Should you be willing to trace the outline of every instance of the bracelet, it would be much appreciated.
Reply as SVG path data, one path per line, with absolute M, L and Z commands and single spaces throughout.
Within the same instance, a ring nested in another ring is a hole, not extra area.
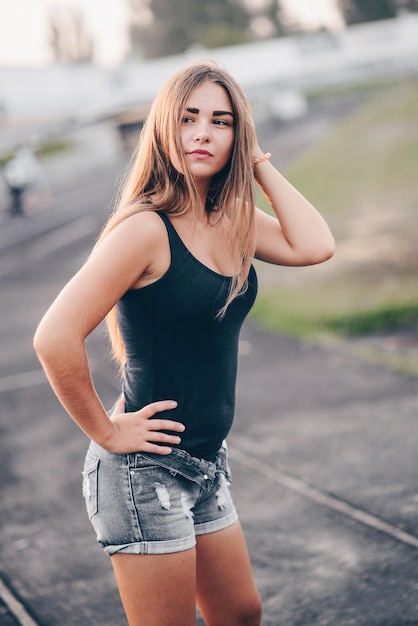
M 253 164 L 256 165 L 270 159 L 272 155 L 270 152 L 268 152 L 259 157 L 253 159 Z

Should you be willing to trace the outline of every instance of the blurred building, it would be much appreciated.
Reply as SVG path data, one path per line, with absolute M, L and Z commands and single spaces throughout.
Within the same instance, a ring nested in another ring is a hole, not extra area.
M 261 115 L 287 118 L 303 114 L 305 107 L 303 97 L 305 90 L 315 87 L 370 80 L 376 77 L 394 76 L 418 71 L 418 14 L 404 14 L 395 19 L 356 25 L 337 33 L 322 32 L 275 39 L 209 50 L 194 50 L 182 55 L 137 62 L 130 61 L 113 70 L 86 64 L 48 66 L 44 68 L 0 68 L 0 153 L 16 140 L 16 121 L 20 127 L 25 121 L 35 143 L 39 134 L 53 134 L 63 128 L 91 123 L 96 120 L 114 117 L 120 125 L 123 142 L 127 141 L 128 133 L 136 123 L 138 129 L 145 112 L 143 105 L 148 105 L 165 79 L 174 71 L 189 60 L 206 56 L 217 60 L 238 79 L 254 102 L 254 111 Z

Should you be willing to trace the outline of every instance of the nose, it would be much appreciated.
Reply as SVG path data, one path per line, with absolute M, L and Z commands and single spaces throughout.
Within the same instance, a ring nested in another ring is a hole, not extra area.
M 204 126 L 200 125 L 196 130 L 194 135 L 194 139 L 195 141 L 199 141 L 201 143 L 207 143 L 210 139 L 210 135 L 208 129 Z

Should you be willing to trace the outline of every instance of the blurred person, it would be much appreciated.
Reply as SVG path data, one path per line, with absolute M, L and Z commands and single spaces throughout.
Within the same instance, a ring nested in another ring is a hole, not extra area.
M 11 198 L 10 214 L 14 217 L 24 215 L 24 196 L 29 190 L 37 188 L 41 181 L 42 177 L 42 173 L 38 162 L 31 148 L 27 146 L 23 146 L 18 150 L 16 154 L 11 160 L 7 161 L 3 169 L 3 175 L 7 185 Z
M 207 625 L 260 625 L 261 604 L 252 573 L 244 535 L 230 494 L 230 476 L 225 439 L 234 419 L 239 330 L 256 297 L 257 280 L 252 261 L 256 258 L 272 264 L 298 266 L 320 263 L 333 256 L 334 240 L 324 220 L 312 205 L 279 173 L 259 145 L 249 104 L 238 83 L 214 62 L 198 62 L 175 73 L 160 90 L 141 134 L 136 154 L 121 191 L 119 202 L 85 265 L 64 288 L 45 315 L 36 331 L 34 345 L 49 380 L 63 406 L 91 441 L 85 460 L 83 485 L 88 513 L 100 544 L 111 559 L 129 626 L 191 626 L 196 623 L 196 602 Z M 84 341 L 106 316 L 114 354 L 123 372 L 122 394 L 108 413 L 93 388 Z M 255 207 L 255 181 L 274 210 L 275 218 Z

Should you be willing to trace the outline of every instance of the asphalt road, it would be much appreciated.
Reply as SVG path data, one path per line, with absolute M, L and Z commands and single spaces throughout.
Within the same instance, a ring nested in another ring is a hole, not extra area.
M 237 418 L 229 440 L 234 481 L 233 492 L 247 539 L 264 607 L 263 626 L 418 626 L 418 587 L 417 380 L 372 366 L 341 349 L 322 348 L 265 332 L 248 323 L 242 332 Z M 4 226 L 0 239 L 0 396 L 1 410 L 0 433 L 0 626 L 92 626 L 125 624 L 109 561 L 97 546 L 81 498 L 81 471 L 87 440 L 66 415 L 46 383 L 30 343 L 37 323 L 52 299 L 85 258 L 104 219 L 120 165 L 113 167 L 86 173 L 55 195 L 55 209 L 32 220 Z M 118 391 L 114 370 L 106 355 L 104 334 L 100 329 L 89 340 L 94 382 L 105 404 L 111 405 Z

